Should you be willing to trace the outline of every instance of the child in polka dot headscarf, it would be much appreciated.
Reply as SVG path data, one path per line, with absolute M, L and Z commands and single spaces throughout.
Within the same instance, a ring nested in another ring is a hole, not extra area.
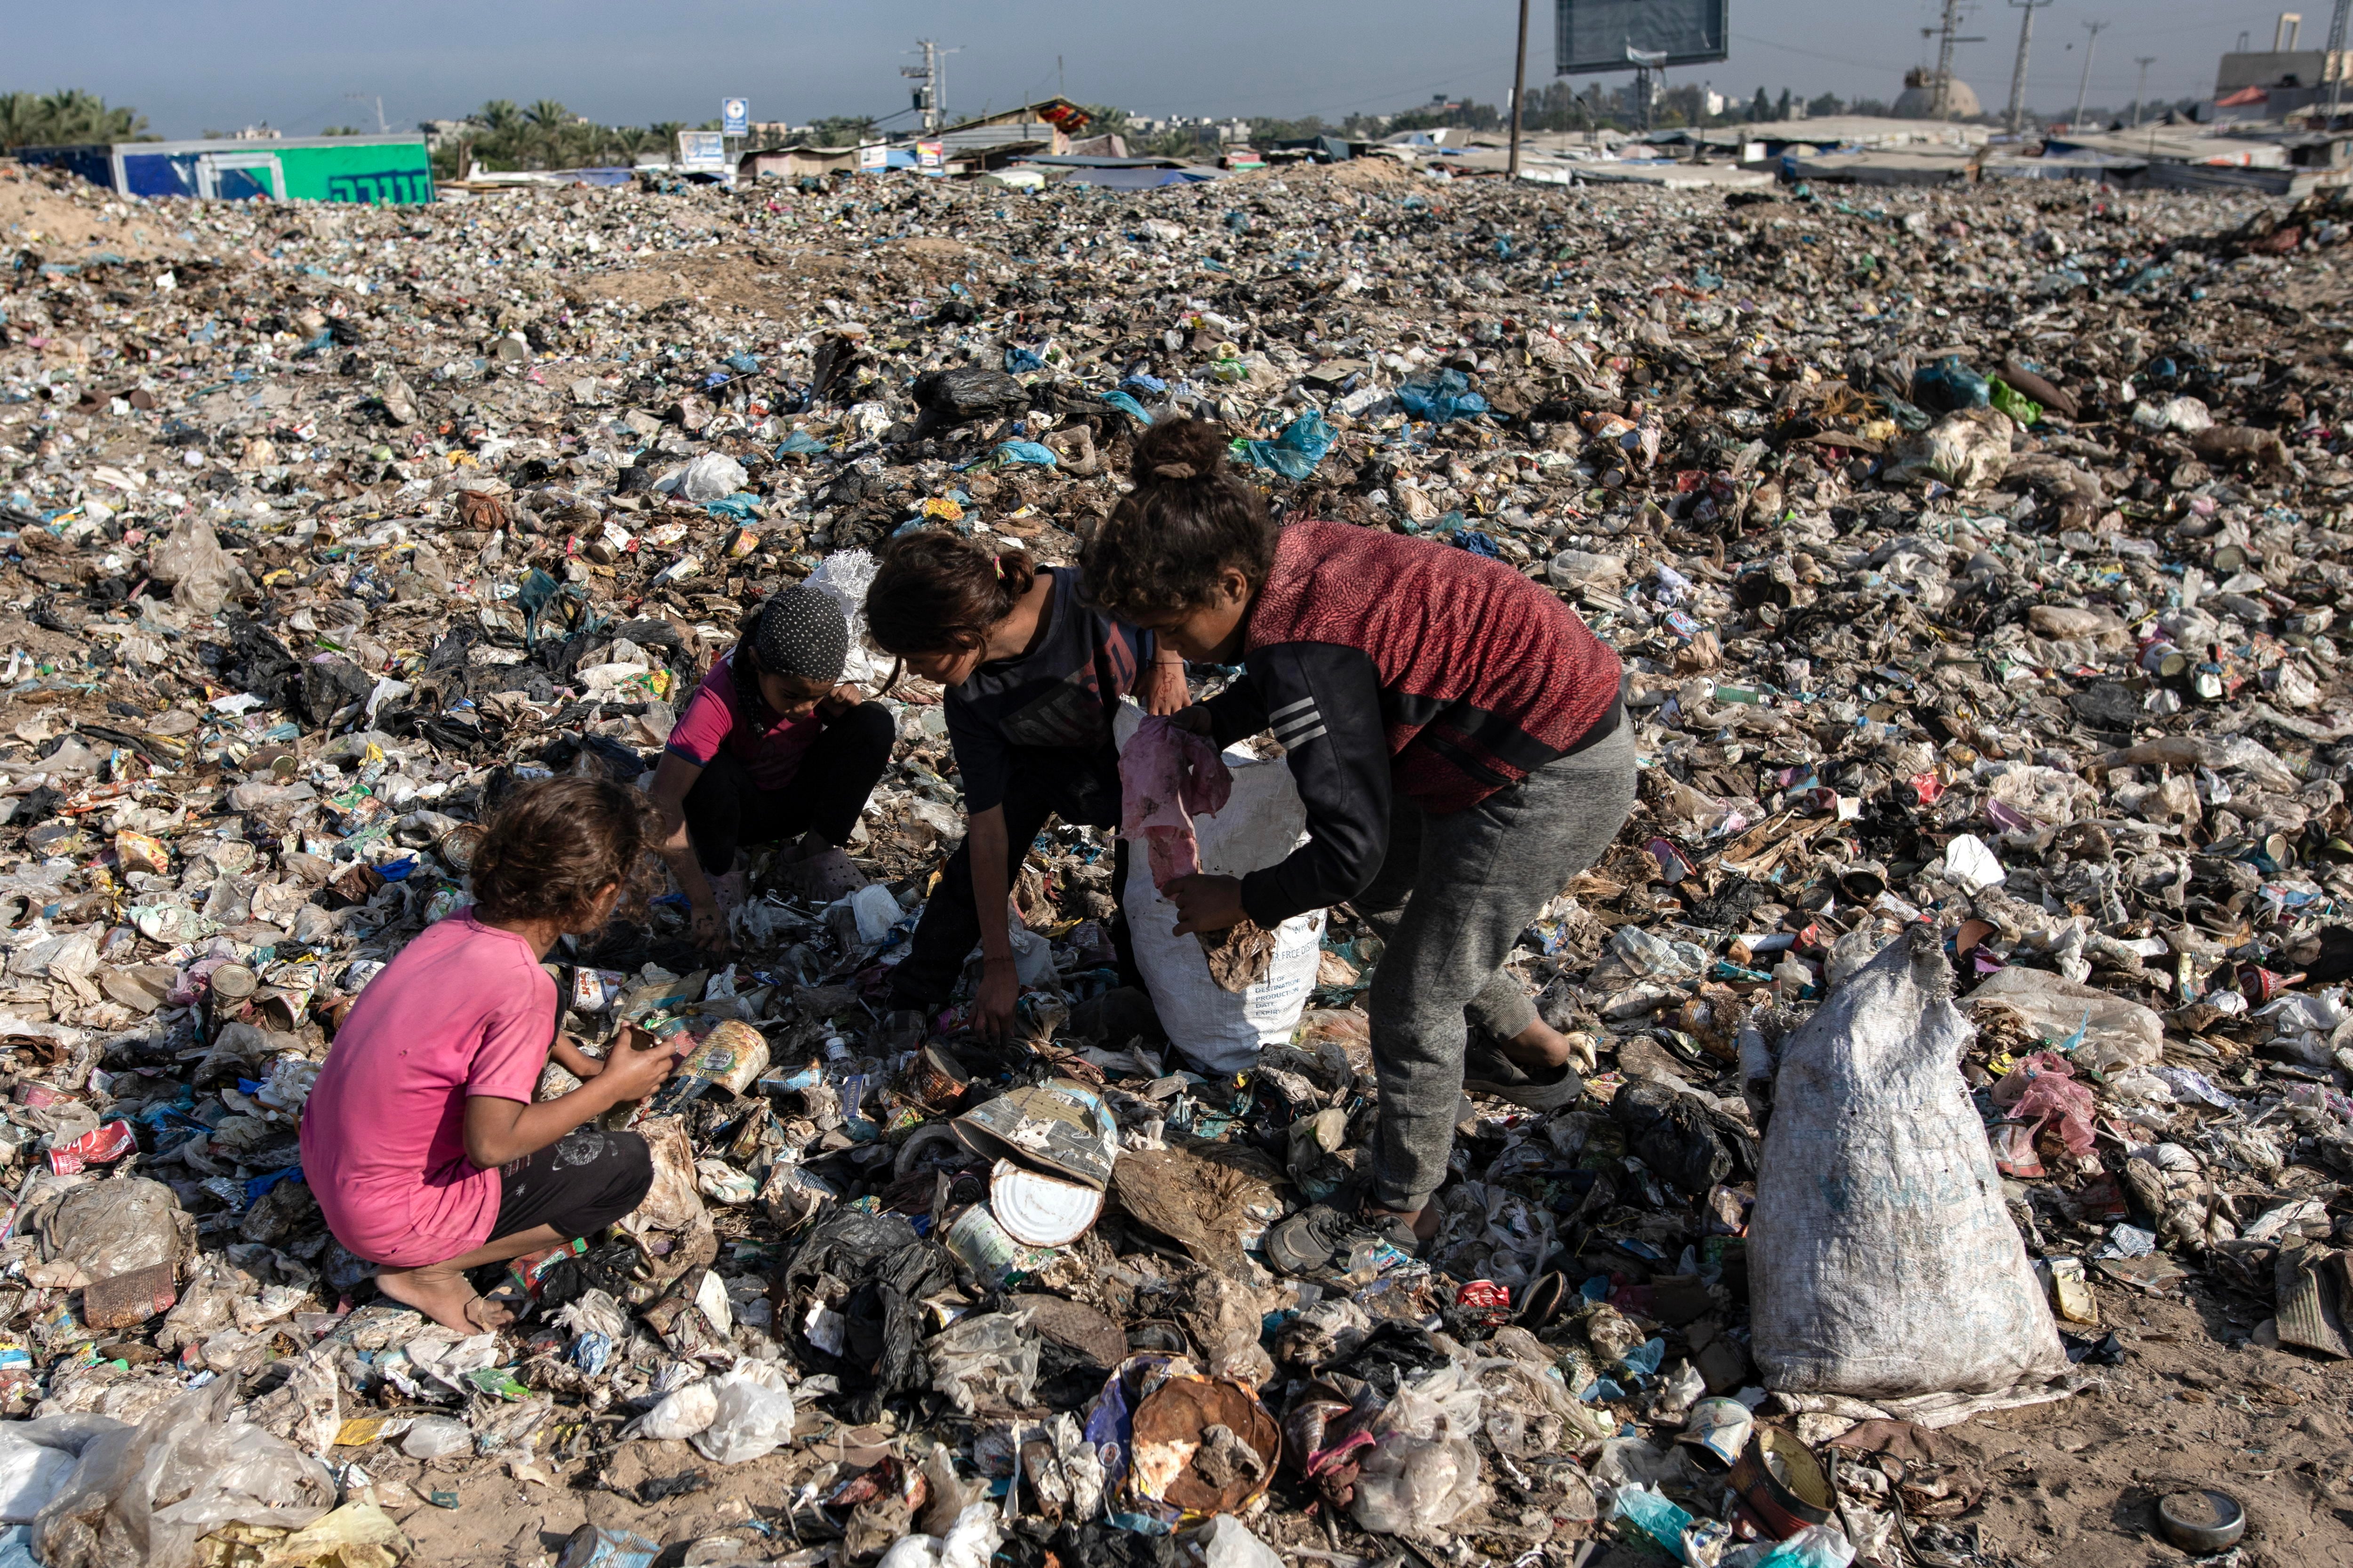
M 661 818 L 663 853 L 691 903 L 697 945 L 718 952 L 727 946 L 726 916 L 745 894 L 742 849 L 772 843 L 784 845 L 781 870 L 787 886 L 808 896 L 830 900 L 864 883 L 842 849 L 887 762 L 895 731 L 889 711 L 841 680 L 849 631 L 838 602 L 818 589 L 798 584 L 772 595 L 749 622 L 734 649 L 714 663 L 681 713 L 651 784 L 651 799 Z

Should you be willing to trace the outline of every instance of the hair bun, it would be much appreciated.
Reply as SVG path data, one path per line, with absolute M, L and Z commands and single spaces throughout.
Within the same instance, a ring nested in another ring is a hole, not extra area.
M 1196 482 L 1219 477 L 1222 467 L 1229 437 L 1222 426 L 1208 421 L 1190 419 L 1168 419 L 1146 428 L 1135 441 L 1130 473 L 1137 486 Z

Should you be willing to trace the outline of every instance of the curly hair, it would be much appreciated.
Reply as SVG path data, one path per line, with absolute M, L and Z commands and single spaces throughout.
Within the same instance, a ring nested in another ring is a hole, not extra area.
M 478 915 L 492 921 L 586 921 L 601 889 L 618 882 L 627 892 L 634 888 L 653 837 L 646 798 L 638 789 L 603 778 L 573 776 L 533 781 L 515 789 L 497 809 L 471 861 L 470 874 Z
M 972 650 L 984 645 L 991 629 L 1012 614 L 1032 584 L 1038 564 L 1029 552 L 1017 547 L 996 552 L 944 530 L 927 529 L 903 533 L 885 547 L 864 602 L 869 635 L 877 647 L 897 658 Z
M 1172 419 L 1148 428 L 1135 443 L 1130 468 L 1135 489 L 1121 501 L 1081 553 L 1085 590 L 1092 602 L 1116 616 L 1186 608 L 1208 602 L 1224 569 L 1238 568 L 1254 587 L 1264 583 L 1274 562 L 1278 528 L 1262 498 L 1225 458 L 1229 436 L 1220 426 L 1203 421 Z

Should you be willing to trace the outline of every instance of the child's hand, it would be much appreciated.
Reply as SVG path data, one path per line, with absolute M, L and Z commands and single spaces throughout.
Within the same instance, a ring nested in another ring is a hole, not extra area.
M 724 957 L 733 950 L 733 940 L 728 920 L 715 906 L 692 910 L 691 937 L 697 950 Z
M 567 1035 L 559 1035 L 550 1053 L 557 1065 L 583 1081 L 597 1077 L 604 1070 L 605 1063 L 601 1058 L 589 1056 L 582 1050 L 575 1038 Z
M 1141 704 L 1148 715 L 1173 715 L 1186 708 L 1189 700 L 1183 662 L 1155 659 L 1140 683 Z
M 641 1049 L 631 1037 L 637 1034 L 632 1029 L 617 1040 L 597 1081 L 599 1087 L 610 1091 L 617 1101 L 640 1100 L 659 1089 L 684 1058 L 659 1042 Z
M 1164 892 L 1176 909 L 1180 919 L 1173 929 L 1173 934 L 1222 931 L 1249 918 L 1241 904 L 1241 882 L 1236 878 L 1204 874 L 1174 879 Z

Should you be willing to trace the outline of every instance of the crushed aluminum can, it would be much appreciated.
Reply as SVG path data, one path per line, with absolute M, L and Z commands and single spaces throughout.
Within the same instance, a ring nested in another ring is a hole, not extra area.
M 80 1173 L 90 1164 L 110 1163 L 137 1151 L 136 1136 L 129 1121 L 117 1119 L 47 1151 L 52 1172 L 60 1174 Z

